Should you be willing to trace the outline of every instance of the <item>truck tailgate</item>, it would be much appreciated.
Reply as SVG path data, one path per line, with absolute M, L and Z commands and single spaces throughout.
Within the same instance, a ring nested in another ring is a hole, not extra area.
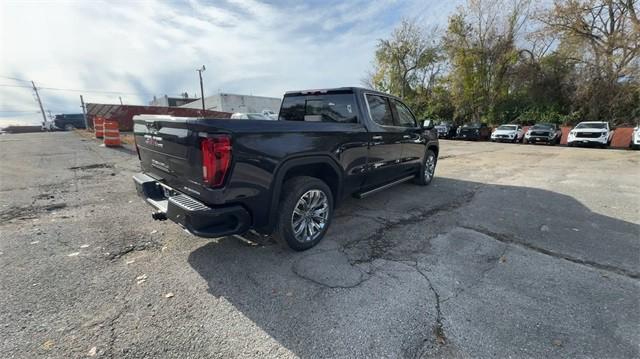
M 202 167 L 198 136 L 189 129 L 188 118 L 180 118 L 165 116 L 147 116 L 143 115 L 134 117 L 134 134 L 139 153 L 143 171 L 168 185 L 177 189 L 182 189 L 186 186 L 190 187 L 202 185 Z

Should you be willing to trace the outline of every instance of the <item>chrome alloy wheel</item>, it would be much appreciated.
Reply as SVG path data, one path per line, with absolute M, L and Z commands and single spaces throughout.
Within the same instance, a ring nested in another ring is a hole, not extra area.
M 435 157 L 432 153 L 425 159 L 424 176 L 425 180 L 428 181 L 433 177 L 435 170 L 436 162 Z
M 327 196 L 322 190 L 309 190 L 302 195 L 296 204 L 292 213 L 291 222 L 293 232 L 296 239 L 301 242 L 313 241 L 320 234 L 327 224 L 329 216 L 329 201 Z

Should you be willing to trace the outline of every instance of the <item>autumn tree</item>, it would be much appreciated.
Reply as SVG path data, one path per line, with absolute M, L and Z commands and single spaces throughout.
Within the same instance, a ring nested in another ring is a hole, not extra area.
M 437 28 L 432 28 L 427 32 L 414 21 L 404 19 L 394 31 L 389 39 L 380 39 L 376 47 L 374 68 L 363 81 L 366 86 L 400 96 L 410 103 L 416 112 L 421 114 L 425 111 L 426 101 L 431 95 L 444 68 L 443 55 L 439 44 L 440 38 Z
M 388 39 L 379 40 L 376 48 L 374 67 L 364 82 L 370 87 L 403 97 L 416 113 L 423 118 L 454 119 L 458 122 L 481 121 L 496 124 L 515 121 L 528 124 L 538 122 L 574 123 L 585 120 L 604 120 L 616 124 L 638 123 L 640 119 L 640 24 L 638 17 L 638 0 L 556 0 L 553 4 L 537 3 L 541 8 L 533 10 L 529 0 L 470 0 L 451 15 L 443 35 L 414 21 L 403 20 Z
M 576 67 L 575 84 L 576 88 L 573 98 L 573 106 L 577 108 L 584 118 L 594 120 L 610 120 L 616 122 L 628 122 L 638 115 L 640 68 L 640 24 L 637 14 L 638 0 L 565 0 L 555 2 L 552 8 L 542 14 L 539 18 L 545 26 L 545 31 L 554 36 L 559 36 L 558 55 Z
M 497 109 L 509 96 L 510 74 L 518 60 L 518 51 L 516 44 L 519 34 L 528 16 L 529 3 L 527 0 L 505 1 L 470 0 L 466 6 L 459 8 L 457 12 L 450 17 L 447 31 L 444 38 L 444 47 L 451 65 L 450 79 L 453 101 L 456 107 L 456 115 L 463 118 L 470 118 L 477 121 L 484 119 L 491 121 L 499 121 L 501 116 Z

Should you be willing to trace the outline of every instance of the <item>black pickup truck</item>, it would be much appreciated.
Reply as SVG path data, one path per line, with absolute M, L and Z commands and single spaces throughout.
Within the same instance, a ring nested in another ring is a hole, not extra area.
M 330 225 L 335 207 L 348 194 L 360 198 L 411 179 L 421 185 L 428 185 L 433 178 L 439 150 L 437 136 L 429 122 L 419 123 L 410 110 L 399 98 L 371 90 L 349 87 L 332 89 L 286 92 L 277 121 L 184 118 L 156 115 L 142 115 L 134 117 L 135 141 L 143 172 L 135 175 L 134 180 L 138 193 L 157 210 L 152 217 L 159 220 L 171 219 L 193 234 L 203 237 L 219 237 L 254 230 L 262 234 L 274 234 L 295 250 L 304 250 L 312 247 L 320 241 Z

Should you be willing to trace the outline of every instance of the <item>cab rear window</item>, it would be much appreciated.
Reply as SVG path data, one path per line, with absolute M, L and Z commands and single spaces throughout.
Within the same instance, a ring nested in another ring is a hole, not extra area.
M 349 123 L 353 123 L 357 122 L 355 99 L 352 93 L 346 94 L 333 94 L 311 95 L 300 94 L 288 95 L 284 97 L 279 116 L 279 120 L 284 121 L 328 122 Z

